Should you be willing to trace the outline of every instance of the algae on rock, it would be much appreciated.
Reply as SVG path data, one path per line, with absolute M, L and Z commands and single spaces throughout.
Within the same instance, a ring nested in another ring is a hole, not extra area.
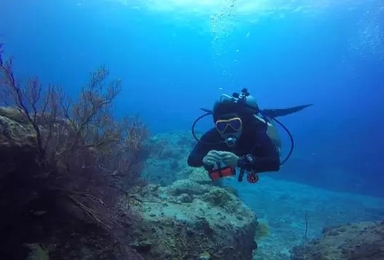
M 34 243 L 36 244 L 26 244 L 24 245 L 30 249 L 30 252 L 26 260 L 50 260 L 49 253 L 49 252 L 44 246 Z
M 145 193 L 141 207 L 144 212 L 143 221 L 135 229 L 133 246 L 146 260 L 165 259 L 172 259 L 176 260 L 189 259 L 237 260 L 251 260 L 253 251 L 258 246 L 254 240 L 257 225 L 255 213 L 243 203 L 234 195 L 219 187 L 197 182 L 193 179 L 178 180 L 168 186 L 162 187 L 155 185 L 150 185 Z

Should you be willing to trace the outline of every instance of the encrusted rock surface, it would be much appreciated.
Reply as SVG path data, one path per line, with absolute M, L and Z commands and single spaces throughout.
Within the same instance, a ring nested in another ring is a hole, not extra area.
M 36 156 L 36 132 L 28 121 L 17 109 L 9 107 L 0 107 L 0 208 L 2 213 L 0 217 L 0 259 L 59 259 L 63 260 L 70 259 L 105 259 L 109 260 L 120 259 L 121 250 L 109 233 L 94 224 L 82 220 L 86 217 L 77 207 L 67 208 L 70 204 L 63 198 L 57 199 L 56 193 L 41 192 L 42 188 L 45 183 L 40 167 L 37 163 Z
M 145 214 L 138 225 L 130 235 L 133 239 L 132 246 L 140 252 L 146 260 L 159 259 L 186 260 L 190 259 L 251 260 L 253 251 L 257 246 L 254 240 L 257 224 L 255 214 L 232 193 L 225 189 L 213 186 L 205 171 L 189 167 L 180 173 L 190 176 L 190 179 L 178 180 L 167 186 L 150 185 L 137 195 L 137 201 L 141 201 L 136 207 Z M 53 258 L 60 256 L 64 259 L 74 259 L 78 257 L 86 259 L 113 259 L 119 256 L 119 248 L 104 231 L 81 221 L 75 216 L 63 213 L 58 203 L 54 200 L 48 202 L 44 200 L 53 196 L 32 197 L 37 192 L 26 190 L 22 183 L 24 177 L 28 177 L 26 183 L 31 186 L 29 177 L 40 169 L 32 169 L 36 164 L 35 156 L 36 150 L 35 131 L 16 109 L 0 107 L 0 196 L 0 205 L 5 213 L 1 218 L 0 230 L 7 235 L 1 238 L 0 253 L 8 259 L 22 259 L 31 253 L 43 253 Z M 16 198 L 25 205 L 25 210 L 12 211 Z M 13 187 L 7 184 L 17 176 L 17 181 Z
M 367 222 L 353 223 L 324 229 L 322 237 L 312 241 L 306 245 L 295 247 L 293 250 L 291 258 L 293 260 L 355 260 L 380 260 L 384 259 L 384 221 L 378 222 Z
M 143 201 L 140 206 L 144 212 L 144 218 L 140 226 L 136 230 L 134 246 L 147 260 L 158 259 L 190 259 L 245 260 L 252 259 L 252 252 L 258 246 L 254 241 L 257 224 L 255 214 L 234 195 L 222 188 L 209 185 L 196 173 L 191 179 L 179 180 L 168 186 L 162 187 L 153 185 L 149 186 L 142 198 Z
M 25 119 L 19 111 L 13 108 L 7 107 L 0 107 L 0 179 L 10 172 L 15 172 L 19 168 L 32 169 L 35 162 L 36 146 L 34 131 L 30 124 L 27 123 Z
M 22 114 L 16 109 L 9 107 L 0 107 L 0 141 L 1 146 L 5 146 L 9 147 L 13 146 L 18 147 L 21 145 L 28 146 L 34 146 L 35 142 L 35 132 L 32 127 Z

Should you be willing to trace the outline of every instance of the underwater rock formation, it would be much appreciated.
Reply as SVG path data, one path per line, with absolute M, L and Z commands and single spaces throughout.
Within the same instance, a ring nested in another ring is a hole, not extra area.
M 155 185 L 149 185 L 143 193 L 140 209 L 144 212 L 142 223 L 137 227 L 134 235 L 135 239 L 131 246 L 136 249 L 146 260 L 163 259 L 198 259 L 243 260 L 252 259 L 252 251 L 258 247 L 254 240 L 257 224 L 255 214 L 234 195 L 222 188 L 209 185 L 202 174 L 193 174 L 190 179 L 178 180 L 168 186 L 162 187 Z
M 69 98 L 58 85 L 51 84 L 45 87 L 36 76 L 23 83 L 14 75 L 12 59 L 3 57 L 3 45 L 0 41 L 0 87 L 1 97 L 0 104 L 11 107 L 0 107 L 0 211 L 0 254 L 3 259 L 90 259 L 106 259 L 111 260 L 123 255 L 125 259 L 142 260 L 141 256 L 127 246 L 129 237 L 130 226 L 139 219 L 139 212 L 133 212 L 129 200 L 137 188 L 145 185 L 141 178 L 144 156 L 144 144 L 148 135 L 147 128 L 138 115 L 134 116 L 125 115 L 121 118 L 116 118 L 112 112 L 113 101 L 122 89 L 121 79 L 107 82 L 109 72 L 103 65 L 91 73 L 88 83 L 82 86 L 76 98 Z
M 115 259 L 122 255 L 131 260 L 143 259 L 136 252 L 128 247 L 127 235 L 131 222 L 139 218 L 138 213 L 131 210 L 129 203 L 120 204 L 124 196 L 129 196 L 137 186 L 144 185 L 140 177 L 142 166 L 142 145 L 147 135 L 146 127 L 140 120 L 138 116 L 115 120 L 110 112 L 110 107 L 115 96 L 119 93 L 120 85 L 119 81 L 104 85 L 103 83 L 109 72 L 103 67 L 91 74 L 90 86 L 82 89 L 77 100 L 73 100 L 66 106 L 65 95 L 60 93 L 59 88 L 51 87 L 43 90 L 38 80 L 34 78 L 26 85 L 18 84 L 12 72 L 11 61 L 3 62 L 0 54 L 0 87 L 8 99 L 3 101 L 14 106 L 0 108 L 0 208 L 2 213 L 0 218 L 0 255 L 5 259 L 23 259 L 36 255 L 44 255 L 43 259 Z
M 103 224 L 117 224 L 119 219 L 112 214 L 116 214 L 130 222 L 132 215 L 120 215 L 128 212 L 114 210 L 106 211 L 103 206 L 111 194 L 104 190 L 107 179 L 103 178 L 102 187 L 95 186 L 95 182 L 104 174 L 89 167 L 93 182 L 90 182 L 87 173 L 71 166 L 71 172 L 66 172 L 66 176 L 72 177 L 69 181 L 58 174 L 57 169 L 49 164 L 41 164 L 37 159 L 36 132 L 32 125 L 18 109 L 11 107 L 0 107 L 0 208 L 2 213 L 0 218 L 0 254 L 2 259 L 104 259 L 108 260 L 121 259 L 128 256 L 130 260 L 142 258 L 130 249 L 125 247 L 124 240 L 117 243 L 115 231 Z M 103 193 L 102 197 L 97 198 L 92 195 L 92 191 L 84 192 L 84 188 Z M 73 195 L 80 195 L 85 199 L 81 201 Z M 130 230 L 118 230 L 119 233 L 125 233 Z M 41 132 L 45 130 L 43 125 L 39 125 Z M 86 186 L 82 183 L 86 177 Z
M 151 136 L 151 137 L 146 145 L 148 150 L 150 150 L 150 157 L 146 161 L 143 175 L 149 182 L 163 186 L 169 185 L 177 180 L 186 178 L 190 175 L 191 169 L 188 167 L 186 158 L 187 158 L 190 151 L 195 144 L 195 140 L 191 137 L 190 132 L 184 131 L 185 132 L 178 131 L 174 132 L 162 133 Z
M 321 238 L 313 240 L 306 245 L 299 246 L 294 248 L 291 257 L 292 260 L 328 259 L 347 260 L 359 259 L 370 260 L 375 260 L 384 259 L 384 221 L 377 222 L 368 222 L 352 223 L 334 227 L 324 228 L 323 233 Z
M 51 259 L 116 259 L 122 252 L 109 232 L 87 220 L 86 213 L 71 205 L 66 197 L 53 190 L 57 187 L 51 186 L 51 190 L 46 188 L 50 183 L 44 171 L 48 169 L 38 164 L 36 158 L 37 153 L 35 132 L 32 126 L 18 110 L 10 107 L 0 107 L 0 208 L 2 213 L 0 217 L 0 254 L 2 259 Z
M 7 107 L 0 107 L 0 169 L 1 167 L 0 175 L 0 179 L 10 172 L 15 170 L 18 167 L 25 167 L 27 170 L 29 165 L 35 164 L 36 145 L 34 131 L 31 125 L 27 123 L 23 116 L 18 110 Z

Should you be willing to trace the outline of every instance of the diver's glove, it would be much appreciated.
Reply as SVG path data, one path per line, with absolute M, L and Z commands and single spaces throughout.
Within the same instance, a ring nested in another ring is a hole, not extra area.
M 233 167 L 237 167 L 239 159 L 239 156 L 231 152 L 221 152 L 221 156 L 222 162 L 224 162 L 226 165 L 235 168 Z
M 221 162 L 222 158 L 221 156 L 221 152 L 220 151 L 212 150 L 210 151 L 209 151 L 207 155 L 203 158 L 203 163 L 205 167 L 211 168 L 215 166 L 217 164 L 215 163 Z

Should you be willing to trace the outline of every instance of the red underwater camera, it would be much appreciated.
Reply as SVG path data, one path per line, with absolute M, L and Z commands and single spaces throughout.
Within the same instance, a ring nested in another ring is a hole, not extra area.
M 236 171 L 235 168 L 230 167 L 228 166 L 229 167 L 218 168 L 211 171 L 209 171 L 209 175 L 213 182 L 219 179 L 224 177 L 228 177 L 236 175 Z

